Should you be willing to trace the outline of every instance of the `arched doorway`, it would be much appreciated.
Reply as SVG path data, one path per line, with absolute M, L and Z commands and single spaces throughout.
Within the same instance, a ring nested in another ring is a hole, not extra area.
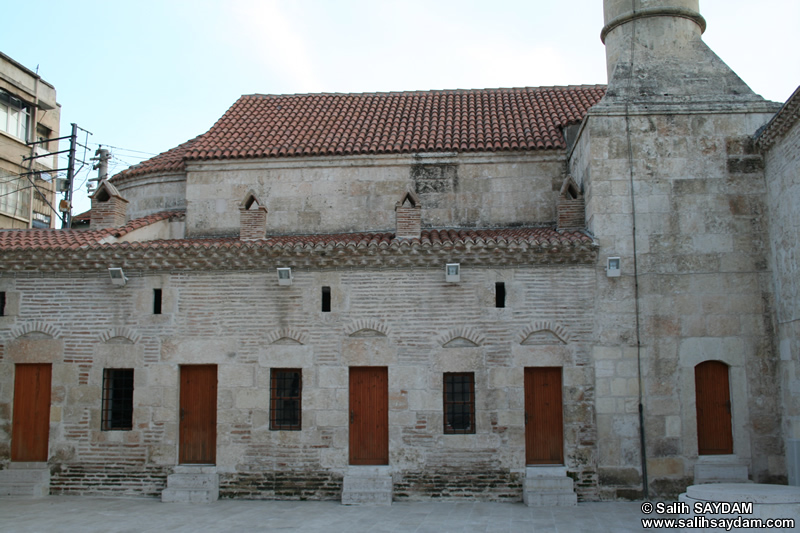
M 729 366 L 721 361 L 705 361 L 695 366 L 695 384 L 697 419 L 698 449 L 699 455 L 721 455 L 733 453 L 733 447 L 729 377 Z

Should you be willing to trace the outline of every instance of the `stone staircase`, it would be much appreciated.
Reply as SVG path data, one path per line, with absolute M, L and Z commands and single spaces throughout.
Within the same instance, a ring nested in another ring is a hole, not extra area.
M 393 484 L 390 466 L 350 466 L 343 480 L 342 505 L 359 505 L 363 504 L 382 505 L 391 505 L 393 494 Z
M 0 496 L 21 496 L 44 497 L 49 495 L 50 477 L 50 471 L 46 462 L 11 462 L 7 469 L 0 471 Z
M 573 480 L 567 476 L 567 470 L 565 466 L 536 466 L 526 468 L 526 475 L 523 490 L 523 499 L 525 504 L 531 507 L 540 506 L 577 506 L 577 495 L 574 491 Z
M 167 479 L 167 488 L 163 490 L 161 496 L 162 502 L 201 503 L 206 503 L 218 500 L 219 496 L 219 476 L 216 471 L 216 466 L 189 466 L 184 465 L 175 467 L 174 473 L 169 475 Z

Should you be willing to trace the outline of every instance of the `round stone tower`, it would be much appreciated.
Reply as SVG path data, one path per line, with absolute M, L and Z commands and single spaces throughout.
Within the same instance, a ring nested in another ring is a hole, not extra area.
M 604 0 L 604 25 L 601 34 L 606 50 L 609 85 L 609 98 L 626 95 L 630 100 L 650 100 L 673 101 L 691 97 L 692 101 L 707 100 L 751 99 L 756 96 L 740 78 L 703 43 L 701 36 L 706 27 L 706 22 L 699 12 L 699 0 Z

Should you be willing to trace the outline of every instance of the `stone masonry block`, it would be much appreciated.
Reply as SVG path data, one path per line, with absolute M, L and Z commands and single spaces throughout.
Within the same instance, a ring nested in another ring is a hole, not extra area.
M 254 372 L 252 367 L 239 365 L 219 365 L 218 382 L 218 387 L 252 387 L 254 384 Z

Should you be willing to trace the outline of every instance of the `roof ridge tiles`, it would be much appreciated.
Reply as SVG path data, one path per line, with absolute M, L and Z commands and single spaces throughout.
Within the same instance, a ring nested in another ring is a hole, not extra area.
M 273 94 L 261 93 L 242 94 L 239 99 L 254 97 L 265 99 L 307 97 L 311 96 L 318 97 L 341 96 L 375 96 L 398 95 L 453 94 L 466 95 L 477 92 L 487 92 L 528 91 L 533 90 L 538 91 L 572 89 L 600 89 L 605 90 L 606 84 L 572 84 L 568 85 L 530 86 L 495 87 L 483 88 L 462 88 L 407 90 L 369 91 L 357 92 L 329 92 Z

